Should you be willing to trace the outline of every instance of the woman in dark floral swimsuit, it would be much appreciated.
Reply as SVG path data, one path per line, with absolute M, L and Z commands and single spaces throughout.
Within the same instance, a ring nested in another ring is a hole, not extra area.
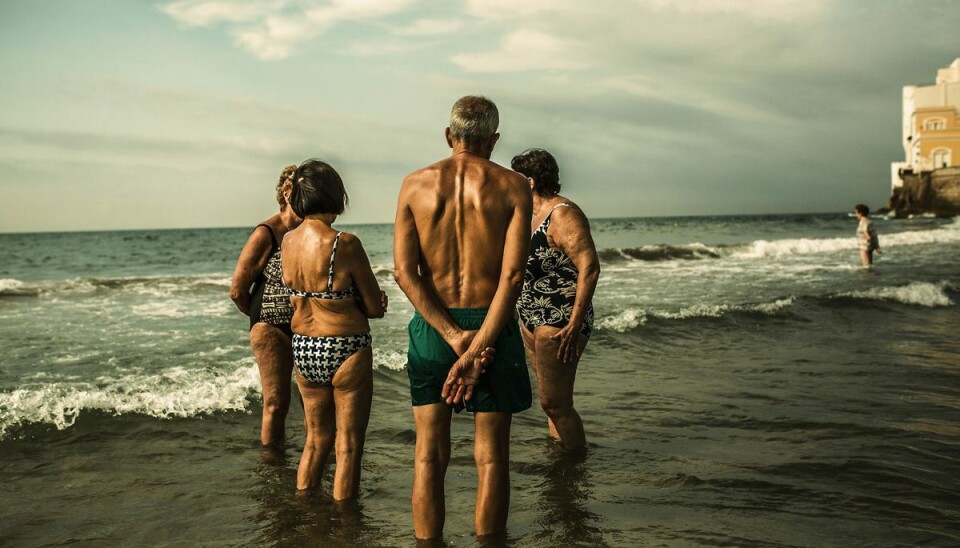
M 592 299 L 600 272 L 599 261 L 586 217 L 578 206 L 559 194 L 559 169 L 553 156 L 543 149 L 530 149 L 513 158 L 511 168 L 529 178 L 533 195 L 533 213 L 531 247 L 522 292 L 517 304 L 525 346 L 540 387 L 540 403 L 547 415 L 550 432 L 566 449 L 579 450 L 586 446 L 582 420 L 573 405 L 573 389 L 578 363 L 592 330 L 593 318 Z

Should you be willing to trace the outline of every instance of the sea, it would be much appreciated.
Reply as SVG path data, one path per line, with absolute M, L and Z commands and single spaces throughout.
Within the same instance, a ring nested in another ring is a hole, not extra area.
M 537 405 L 512 419 L 510 516 L 506 536 L 476 540 L 472 527 L 477 475 L 472 458 L 472 417 L 464 412 L 453 420 L 453 455 L 446 482 L 448 516 L 442 545 L 541 547 L 600 546 L 960 546 L 960 219 L 875 219 L 883 252 L 872 269 L 860 267 L 855 232 L 857 221 L 846 213 L 746 216 L 593 219 L 591 225 L 603 267 L 594 303 L 598 319 L 577 376 L 575 399 L 589 440 L 586 455 L 565 455 L 548 436 L 544 414 Z M 359 499 L 346 504 L 331 501 L 329 469 L 320 494 L 297 495 L 294 480 L 304 437 L 302 412 L 294 397 L 285 446 L 272 452 L 259 445 L 260 398 L 258 373 L 248 343 L 247 320 L 227 298 L 232 268 L 251 228 L 0 234 L 0 546 L 414 546 L 410 503 L 415 435 L 405 371 L 406 327 L 413 310 L 392 279 L 391 225 L 341 225 L 361 238 L 391 305 L 385 319 L 373 321 L 375 384 Z

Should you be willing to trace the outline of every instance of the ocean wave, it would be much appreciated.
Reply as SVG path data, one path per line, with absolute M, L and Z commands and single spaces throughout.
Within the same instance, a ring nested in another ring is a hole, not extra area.
M 405 370 L 407 362 L 407 354 L 405 350 L 380 350 L 375 347 L 373 354 L 373 365 L 374 369 L 383 368 L 394 371 L 401 371 Z
M 616 314 L 608 316 L 602 317 L 596 322 L 595 327 L 600 330 L 614 331 L 620 333 L 624 333 L 646 324 L 647 320 L 646 312 L 641 309 L 627 309 Z
M 743 304 L 698 304 L 683 308 L 677 311 L 668 311 L 646 310 L 639 308 L 629 308 L 614 314 L 602 317 L 596 322 L 596 329 L 624 333 L 646 325 L 651 319 L 668 320 L 682 320 L 700 318 L 718 318 L 733 314 L 760 314 L 770 316 L 774 316 L 793 306 L 796 301 L 796 297 L 787 297 L 768 302 Z
M 856 237 L 848 238 L 798 239 L 789 239 L 769 241 L 761 240 L 740 246 L 731 246 L 728 253 L 731 258 L 745 259 L 774 258 L 792 255 L 800 255 L 846 251 L 859 249 Z M 954 223 L 946 227 L 931 230 L 909 231 L 879 235 L 881 248 L 944 243 L 960 243 L 960 225 Z
M 31 384 L 0 394 L 0 439 L 4 439 L 17 426 L 29 423 L 50 424 L 61 430 L 72 426 L 82 412 L 96 410 L 118 415 L 133 413 L 159 418 L 181 418 L 226 411 L 245 410 L 251 395 L 260 391 L 259 373 L 251 357 L 233 363 L 231 368 L 221 370 L 172 368 L 156 374 L 133 373 L 112 377 L 99 377 L 93 382 L 59 381 Z
M 55 281 L 25 282 L 15 279 L 0 279 L 0 297 L 14 297 L 62 294 L 92 293 L 101 290 L 118 290 L 156 297 L 168 296 L 176 292 L 191 291 L 202 289 L 213 289 L 225 292 L 231 285 L 231 277 L 220 274 L 188 275 L 173 276 L 102 278 L 77 278 Z
M 691 306 L 674 313 L 668 312 L 660 312 L 651 315 L 663 319 L 715 318 L 721 317 L 733 313 L 755 313 L 773 316 L 794 305 L 796 298 L 788 297 L 769 302 L 748 304 L 726 304 L 710 305 L 700 304 Z
M 0 297 L 5 296 L 33 296 L 37 294 L 36 289 L 31 287 L 20 280 L 5 278 L 0 280 Z
M 939 283 L 914 282 L 904 286 L 888 286 L 871 288 L 866 290 L 841 293 L 835 297 L 858 299 L 886 301 L 909 305 L 913 305 L 933 308 L 954 305 L 954 301 L 947 295 L 946 291 L 955 289 L 949 282 L 943 281 Z
M 712 259 L 721 258 L 721 251 L 717 248 L 698 243 L 676 246 L 666 245 L 648 245 L 632 248 L 609 248 L 598 251 L 599 258 L 605 262 L 614 262 L 626 260 L 655 261 Z

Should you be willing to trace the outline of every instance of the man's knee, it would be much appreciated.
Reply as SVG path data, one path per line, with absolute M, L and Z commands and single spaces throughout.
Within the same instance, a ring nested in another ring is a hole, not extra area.
M 415 452 L 415 461 L 417 465 L 433 467 L 446 467 L 449 461 L 449 451 L 445 449 L 438 444 L 432 444 L 425 447 L 418 447 Z
M 474 449 L 474 457 L 478 467 L 488 465 L 501 463 L 505 464 L 509 462 L 509 421 L 489 425 L 483 433 L 478 431 Z

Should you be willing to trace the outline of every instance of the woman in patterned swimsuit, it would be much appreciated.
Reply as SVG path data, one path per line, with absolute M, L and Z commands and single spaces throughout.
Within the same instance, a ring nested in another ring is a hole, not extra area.
M 599 261 L 587 219 L 578 206 L 559 194 L 560 189 L 558 165 L 552 155 L 543 149 L 530 149 L 513 158 L 511 167 L 529 179 L 533 195 L 533 212 L 531 246 L 522 292 L 517 304 L 526 349 L 540 388 L 540 404 L 547 415 L 550 433 L 567 450 L 581 450 L 585 445 L 585 436 L 581 419 L 574 407 L 573 398 L 574 383 L 578 363 L 592 330 L 593 318 L 592 299 L 600 272 Z
M 279 245 L 286 233 L 299 225 L 301 221 L 289 205 L 291 178 L 297 166 L 289 165 L 284 168 L 276 188 L 276 198 L 281 211 L 255 227 L 241 253 L 234 272 L 230 293 L 231 298 L 242 312 L 250 317 L 250 342 L 260 373 L 263 398 L 263 408 L 261 426 L 261 441 L 264 446 L 275 446 L 284 439 L 286 418 L 291 398 L 291 375 L 293 366 L 290 324 L 292 313 L 288 295 L 280 277 L 281 254 Z
M 290 202 L 295 212 L 304 218 L 300 227 L 288 233 L 283 243 L 282 267 L 284 284 L 290 289 L 294 312 L 292 322 L 294 359 L 298 386 L 303 399 L 306 424 L 306 440 L 297 475 L 297 489 L 304 490 L 318 488 L 329 453 L 335 444 L 336 460 L 333 493 L 334 500 L 350 499 L 358 494 L 365 434 L 371 408 L 373 375 L 369 318 L 383 318 L 386 308 L 386 296 L 381 290 L 359 239 L 354 235 L 336 230 L 331 226 L 344 209 L 348 199 L 341 178 L 329 164 L 318 160 L 307 160 L 296 170 Z

